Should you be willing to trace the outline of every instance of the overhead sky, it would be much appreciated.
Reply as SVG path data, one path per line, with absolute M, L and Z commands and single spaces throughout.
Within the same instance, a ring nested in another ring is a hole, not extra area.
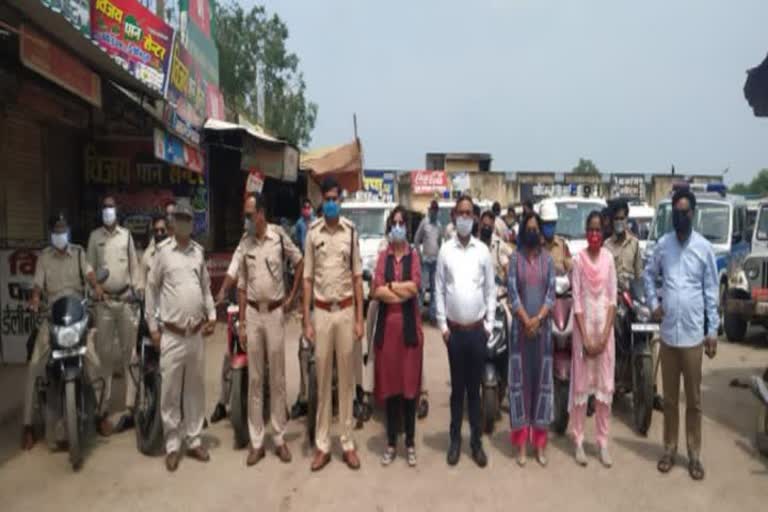
M 290 30 L 289 48 L 300 56 L 310 98 L 320 106 L 312 143 L 314 147 L 345 142 L 353 136 L 352 114 L 357 113 L 359 133 L 364 145 L 366 168 L 423 169 L 427 152 L 490 152 L 494 171 L 536 170 L 569 171 L 581 157 L 592 159 L 602 172 L 668 172 L 673 163 L 679 173 L 719 173 L 728 167 L 727 182 L 747 180 L 760 169 L 768 167 L 768 119 L 755 118 L 742 95 L 746 70 L 760 63 L 768 51 L 768 0 L 646 0 L 642 2 L 607 0 L 390 0 L 385 2 L 370 0 L 268 0 L 260 2 L 285 20 Z M 254 0 L 240 0 L 250 6 Z

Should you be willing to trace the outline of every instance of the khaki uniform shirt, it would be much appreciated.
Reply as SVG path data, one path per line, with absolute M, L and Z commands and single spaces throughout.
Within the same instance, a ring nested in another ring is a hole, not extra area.
M 150 330 L 157 330 L 157 322 L 153 313 L 159 306 L 160 317 L 163 322 L 169 322 L 180 328 L 197 326 L 203 320 L 215 321 L 216 317 L 213 298 L 210 289 L 210 278 L 206 267 L 203 248 L 196 242 L 191 240 L 185 249 L 181 247 L 174 238 L 170 242 L 159 245 L 148 279 L 146 299 L 147 320 Z
M 295 267 L 302 259 L 301 252 L 291 239 L 283 234 L 273 225 L 268 225 L 264 238 L 260 240 L 255 237 L 246 237 L 240 242 L 238 249 L 242 247 L 238 275 L 238 288 L 247 290 L 247 300 L 257 302 L 277 302 L 285 299 L 288 292 L 284 280 L 284 258 L 287 258 Z
M 494 234 L 498 237 L 502 239 L 506 239 L 508 228 L 505 222 L 501 216 L 497 216 L 499 217 L 495 217 L 494 224 Z
M 234 280 L 238 279 L 243 253 L 243 242 L 249 237 L 244 233 L 241 238 L 239 243 L 234 252 L 226 273 L 227 276 Z
M 610 251 L 614 258 L 617 279 L 620 290 L 627 289 L 630 282 L 641 277 L 643 271 L 639 243 L 636 237 L 630 233 L 626 233 L 624 238 L 621 242 L 614 236 L 610 237 L 604 244 L 605 248 Z
M 319 219 L 311 224 L 305 245 L 305 253 L 304 273 L 305 279 L 312 279 L 314 298 L 324 302 L 334 302 L 343 300 L 352 296 L 354 291 L 353 277 L 358 277 L 362 275 L 362 266 L 359 249 L 359 242 L 357 232 L 353 223 L 344 217 L 339 219 L 337 227 L 332 230 L 326 223 L 324 219 Z
M 88 273 L 92 272 L 92 268 L 86 259 L 86 251 L 78 245 L 69 244 L 66 250 L 62 253 L 52 247 L 45 248 L 41 253 L 37 261 L 33 281 L 35 287 L 39 288 L 49 304 L 66 295 L 75 295 L 81 298 L 85 295 L 84 285 L 87 281 L 86 277 Z
M 510 257 L 513 251 L 509 245 L 496 235 L 493 235 L 491 242 L 490 249 L 492 262 L 493 262 L 496 275 L 501 281 L 501 282 L 506 284 L 508 266 Z
M 555 270 L 557 274 L 562 274 L 570 272 L 572 268 L 572 258 L 566 241 L 560 237 L 556 235 L 551 242 L 544 242 L 544 247 L 549 253 L 553 260 Z
M 88 244 L 87 257 L 92 268 L 98 269 L 103 267 L 109 269 L 109 276 L 102 286 L 107 293 L 116 293 L 124 291 L 126 287 L 141 288 L 142 284 L 140 276 L 139 263 L 130 231 L 120 226 L 116 226 L 110 233 L 104 226 L 91 231 Z

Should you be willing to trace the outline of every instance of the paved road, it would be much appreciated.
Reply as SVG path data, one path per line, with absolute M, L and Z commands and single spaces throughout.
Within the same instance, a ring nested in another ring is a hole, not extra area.
M 212 450 L 212 460 L 207 466 L 185 458 L 176 474 L 166 474 L 162 458 L 147 458 L 137 453 L 132 433 L 98 441 L 80 474 L 70 472 L 65 454 L 51 454 L 40 444 L 30 454 L 18 451 L 18 422 L 9 422 L 0 432 L 0 508 L 4 511 L 134 511 L 261 510 L 295 511 L 348 510 L 523 510 L 530 512 L 560 509 L 569 512 L 603 510 L 684 511 L 728 510 L 751 511 L 764 510 L 768 492 L 768 459 L 757 456 L 752 441 L 756 404 L 748 390 L 729 387 L 730 380 L 761 372 L 768 364 L 768 350 L 763 333 L 756 331 L 748 344 L 722 344 L 716 361 L 705 361 L 704 396 L 704 460 L 709 474 L 703 483 L 693 483 L 681 466 L 665 477 L 656 472 L 655 463 L 660 454 L 661 414 L 655 413 L 649 437 L 637 437 L 628 427 L 629 409 L 623 401 L 616 402 L 612 436 L 615 466 L 608 471 L 593 457 L 586 469 L 573 463 L 571 446 L 564 438 L 552 438 L 549 465 L 545 470 L 532 461 L 523 470 L 514 465 L 505 422 L 485 444 L 491 461 L 484 471 L 474 466 L 466 450 L 457 468 L 446 467 L 448 411 L 447 359 L 437 331 L 428 329 L 426 365 L 432 408 L 429 417 L 417 425 L 419 467 L 410 470 L 401 456 L 389 469 L 380 467 L 378 460 L 385 441 L 380 414 L 357 435 L 363 466 L 360 472 L 351 472 L 341 463 L 337 446 L 332 463 L 320 474 L 309 473 L 309 454 L 304 452 L 303 421 L 291 423 L 288 438 L 295 462 L 285 466 L 271 455 L 256 467 L 245 469 L 245 452 L 232 450 L 232 429 L 226 424 L 215 425 L 205 433 Z M 218 390 L 217 378 L 223 349 L 223 331 L 210 343 L 207 358 L 208 404 L 212 404 Z M 291 325 L 288 352 L 289 396 L 295 398 L 298 366 L 295 359 L 298 325 Z M 1 392 L 20 393 L 22 383 Z

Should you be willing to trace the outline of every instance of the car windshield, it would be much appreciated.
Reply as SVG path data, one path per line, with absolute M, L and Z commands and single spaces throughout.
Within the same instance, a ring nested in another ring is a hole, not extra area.
M 697 202 L 694 218 L 693 229 L 699 233 L 710 242 L 716 244 L 724 244 L 728 242 L 730 219 L 730 205 L 719 203 Z M 658 206 L 652 236 L 655 241 L 665 234 L 673 231 L 672 218 L 672 204 L 668 202 Z
M 605 205 L 598 202 L 557 202 L 558 214 L 558 218 L 556 226 L 556 234 L 568 239 L 585 239 L 586 235 L 586 219 L 592 211 L 601 211 Z
M 761 207 L 757 221 L 756 230 L 756 235 L 757 239 L 762 240 L 768 240 L 768 205 Z
M 365 238 L 380 237 L 384 236 L 386 224 L 387 210 L 383 208 L 368 209 L 362 208 L 343 208 L 342 215 L 352 221 L 356 225 L 360 238 Z

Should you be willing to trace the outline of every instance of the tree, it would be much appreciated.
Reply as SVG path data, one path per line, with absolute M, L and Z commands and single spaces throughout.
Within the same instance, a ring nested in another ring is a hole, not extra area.
M 220 70 L 220 88 L 227 103 L 262 125 L 270 132 L 296 145 L 307 147 L 316 121 L 318 106 L 306 98 L 306 85 L 303 75 L 299 70 L 299 57 L 285 48 L 289 32 L 284 22 L 275 14 L 269 17 L 264 7 L 257 5 L 247 11 L 234 2 L 218 6 L 216 40 L 219 52 Z
M 738 183 L 731 187 L 731 191 L 735 194 L 753 194 L 763 196 L 768 195 L 768 167 L 758 172 L 753 178 L 749 184 Z
M 572 174 L 591 175 L 599 175 L 599 170 L 595 164 L 589 159 L 580 158 L 577 166 L 572 169 Z

